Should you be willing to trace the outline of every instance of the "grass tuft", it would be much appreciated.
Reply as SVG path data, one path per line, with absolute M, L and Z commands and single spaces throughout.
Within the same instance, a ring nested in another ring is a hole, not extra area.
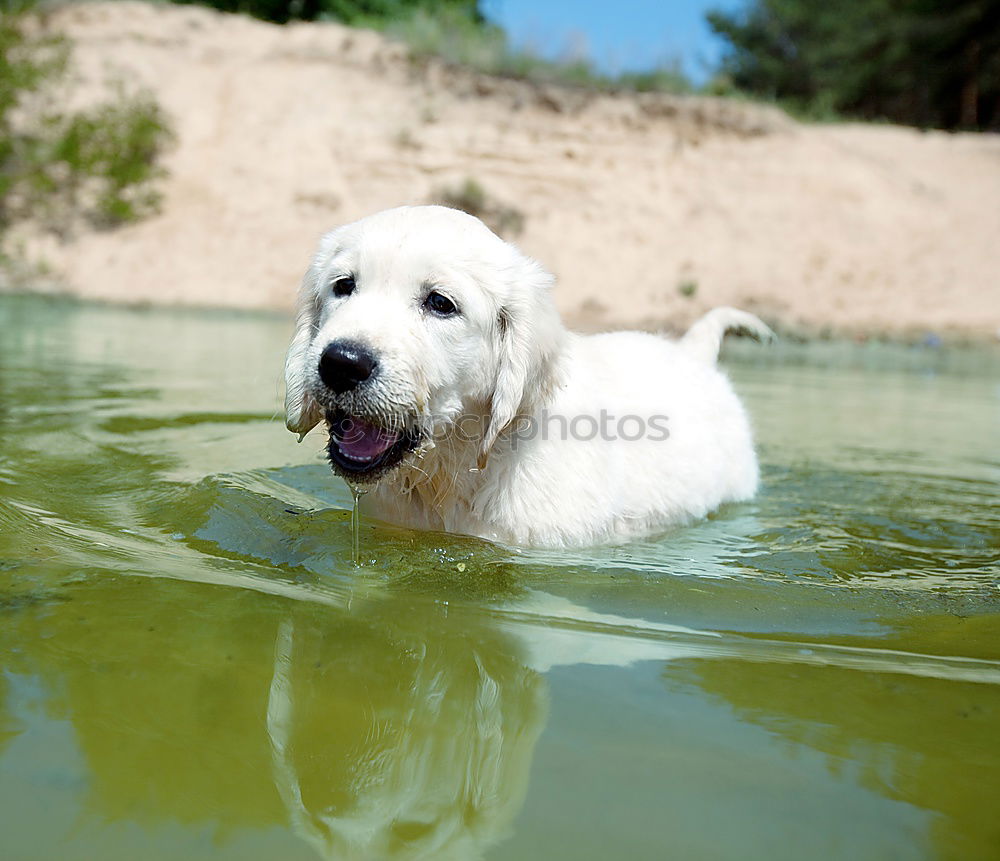
M 472 178 L 466 178 L 459 186 L 439 189 L 432 202 L 458 209 L 479 218 L 499 236 L 518 236 L 524 231 L 525 217 L 521 211 L 491 198 L 482 185 Z
M 529 49 L 512 46 L 504 31 L 496 25 L 477 23 L 446 6 L 432 13 L 421 7 L 407 17 L 375 24 L 388 36 L 404 43 L 416 62 L 439 58 L 449 64 L 467 67 L 486 74 L 525 80 L 541 84 L 556 84 L 595 91 L 614 92 L 618 91 L 688 93 L 694 89 L 676 61 L 646 71 L 608 74 L 599 70 L 591 59 L 581 54 L 570 54 L 560 59 L 546 58 Z

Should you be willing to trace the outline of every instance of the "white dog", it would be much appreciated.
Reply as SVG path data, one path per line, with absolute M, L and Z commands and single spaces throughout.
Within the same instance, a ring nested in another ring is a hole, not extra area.
M 715 361 L 725 332 L 736 327 L 762 339 L 774 336 L 755 316 L 729 308 L 713 309 L 676 342 L 636 331 L 584 336 L 565 331 L 549 294 L 553 278 L 473 217 L 441 206 L 394 208 L 337 229 L 324 237 L 300 290 L 297 327 L 286 361 L 286 422 L 300 438 L 323 419 L 329 428 L 328 454 L 334 471 L 366 493 L 366 506 L 376 517 L 408 527 L 464 533 L 518 546 L 565 547 L 625 540 L 704 516 L 724 502 L 750 499 L 758 484 L 758 469 L 747 415 Z

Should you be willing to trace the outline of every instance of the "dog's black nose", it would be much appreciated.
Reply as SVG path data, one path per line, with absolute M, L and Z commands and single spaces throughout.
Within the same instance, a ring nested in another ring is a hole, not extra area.
M 320 358 L 318 369 L 319 375 L 324 384 L 335 393 L 340 394 L 351 390 L 370 378 L 378 367 L 378 361 L 370 350 L 355 342 L 349 341 L 334 341 L 327 346 Z

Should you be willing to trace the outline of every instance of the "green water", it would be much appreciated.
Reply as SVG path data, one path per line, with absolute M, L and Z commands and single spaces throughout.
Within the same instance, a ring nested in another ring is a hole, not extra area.
M 0 859 L 574 859 L 998 859 L 1000 844 L 1000 360 L 986 353 L 830 346 L 731 350 L 728 364 L 758 426 L 764 477 L 761 498 L 654 541 L 586 552 L 521 553 L 458 537 L 409 533 L 365 522 L 360 529 L 360 568 L 352 562 L 351 494 L 321 463 L 318 433 L 298 447 L 279 419 L 280 369 L 289 323 L 266 318 L 114 310 L 0 297 Z

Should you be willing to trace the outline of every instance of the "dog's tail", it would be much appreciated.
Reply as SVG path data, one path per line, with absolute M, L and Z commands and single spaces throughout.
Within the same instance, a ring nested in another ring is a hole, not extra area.
M 754 338 L 763 342 L 771 342 L 777 339 L 774 332 L 758 318 L 750 313 L 729 307 L 719 307 L 710 311 L 694 323 L 681 339 L 679 343 L 697 358 L 709 364 L 713 364 L 717 361 L 722 341 L 727 332 L 737 332 Z

